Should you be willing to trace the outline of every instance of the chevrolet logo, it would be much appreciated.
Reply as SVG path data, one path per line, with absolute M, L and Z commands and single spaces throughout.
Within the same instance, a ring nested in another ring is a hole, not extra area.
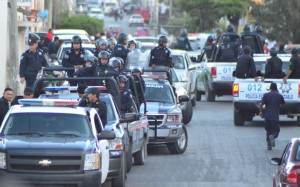
M 52 162 L 53 161 L 45 160 L 41 160 L 41 162 L 40 160 L 38 164 L 44 167 L 45 167 L 49 166 Z

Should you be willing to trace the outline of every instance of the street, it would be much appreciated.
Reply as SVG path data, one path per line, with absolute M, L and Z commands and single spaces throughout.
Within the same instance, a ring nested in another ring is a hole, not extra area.
M 130 187 L 198 187 L 216 186 L 225 187 L 241 186 L 246 187 L 251 186 L 264 187 L 272 185 L 272 177 L 275 167 L 269 164 L 270 158 L 275 157 L 280 157 L 287 143 L 291 137 L 298 137 L 298 128 L 292 120 L 281 123 L 281 132 L 276 142 L 276 147 L 271 151 L 266 151 L 265 132 L 262 119 L 256 117 L 254 122 L 248 122 L 242 127 L 236 127 L 233 123 L 233 106 L 231 97 L 220 97 L 217 102 L 211 103 L 204 101 L 198 102 L 194 110 L 193 120 L 187 125 L 189 140 L 188 146 L 186 152 L 181 155 L 173 155 L 169 154 L 167 148 L 163 146 L 148 148 L 148 155 L 144 166 L 134 166 L 128 176 L 126 185 Z

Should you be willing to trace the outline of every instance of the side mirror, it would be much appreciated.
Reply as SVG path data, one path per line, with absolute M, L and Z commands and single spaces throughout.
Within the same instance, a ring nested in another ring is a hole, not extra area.
M 178 99 L 179 103 L 186 102 L 188 102 L 190 100 L 188 95 L 182 95 L 178 96 Z
M 140 118 L 139 114 L 133 113 L 126 113 L 124 117 L 125 118 L 120 119 L 120 123 L 126 123 L 135 121 L 139 120 L 139 116 Z
M 182 77 L 181 82 L 189 82 L 189 78 L 187 77 Z
M 190 58 L 192 62 L 196 62 L 197 61 L 196 57 L 190 57 Z
M 116 137 L 114 132 L 112 131 L 104 130 L 99 134 L 97 135 L 97 139 L 100 140 L 112 140 L 116 138 L 114 137 Z
M 58 60 L 58 56 L 55 54 L 51 54 L 50 57 L 51 60 Z
M 270 160 L 270 164 L 273 165 L 277 166 L 280 165 L 281 161 L 281 158 L 273 158 Z

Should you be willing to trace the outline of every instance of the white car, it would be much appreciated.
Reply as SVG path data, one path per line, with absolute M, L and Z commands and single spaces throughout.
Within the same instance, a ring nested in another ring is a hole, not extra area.
M 129 22 L 129 26 L 137 25 L 142 26 L 144 26 L 144 19 L 142 15 L 138 14 L 134 14 L 130 17 Z
M 104 14 L 102 10 L 103 9 L 97 8 L 92 8 L 88 11 L 87 15 L 92 18 L 95 18 L 103 20 L 104 18 Z
M 67 43 L 71 43 L 72 39 L 72 37 L 75 35 L 57 35 L 58 38 L 59 36 L 59 40 L 66 44 Z M 91 43 L 91 41 L 89 37 L 85 35 L 79 35 L 77 36 L 81 36 L 80 37 L 82 41 L 82 43 Z
M 57 53 L 57 56 L 59 64 L 63 63 L 62 62 L 62 60 L 66 52 L 71 49 L 71 43 L 66 43 L 68 44 L 62 44 L 59 49 Z M 95 46 L 94 44 L 90 44 L 82 43 L 82 47 L 87 50 L 92 51 L 94 48 L 95 50 Z
M 65 35 L 84 35 L 89 36 L 89 35 L 85 30 L 77 29 L 55 29 L 54 31 L 53 29 L 53 34 L 54 36 Z

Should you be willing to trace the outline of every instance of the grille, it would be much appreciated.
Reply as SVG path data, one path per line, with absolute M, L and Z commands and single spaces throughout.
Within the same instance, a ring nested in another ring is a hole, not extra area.
M 17 155 L 9 154 L 7 158 L 7 164 L 8 168 L 7 169 L 12 172 L 29 172 L 27 173 L 33 172 L 56 173 L 79 173 L 83 171 L 83 156 L 73 156 L 65 155 L 67 156 L 58 155 L 60 156 L 51 155 L 47 156 L 43 155 Z M 49 165 L 43 165 L 38 163 L 43 162 L 43 161 L 47 162 L 48 160 Z
M 157 126 L 159 126 L 163 124 L 165 115 L 147 115 L 148 120 L 149 124 L 149 125 L 154 127 L 156 122 L 155 121 L 154 117 L 155 119 L 156 117 L 157 122 Z

